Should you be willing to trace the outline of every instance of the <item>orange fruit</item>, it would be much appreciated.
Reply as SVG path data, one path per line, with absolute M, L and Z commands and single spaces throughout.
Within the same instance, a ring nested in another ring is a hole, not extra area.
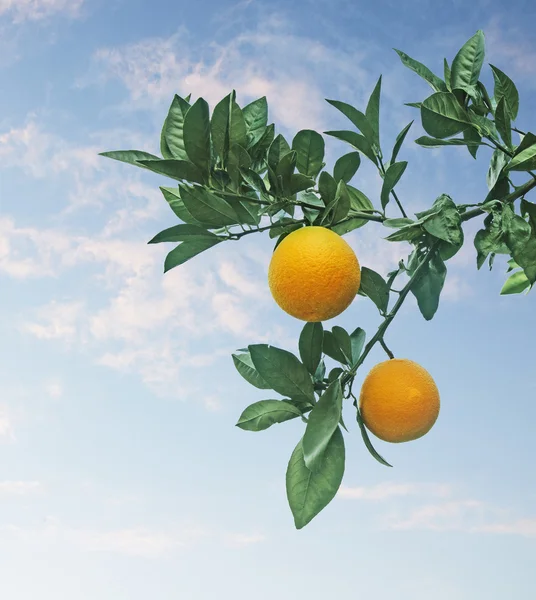
M 317 226 L 306 226 L 291 233 L 281 241 L 273 253 L 269 267 L 268 280 L 271 293 L 275 301 L 285 312 L 298 319 L 310 322 L 317 322 L 331 319 L 343 312 L 353 301 L 359 289 L 361 274 L 359 263 L 354 251 L 341 236 L 329 229 Z
M 378 438 L 385 441 L 395 443 L 405 442 L 417 439 L 427 434 L 436 421 L 440 410 L 440 399 L 437 387 L 431 376 L 422 366 L 411 360 L 394 358 L 375 365 L 366 376 L 361 389 L 360 398 L 360 411 L 365 426 Z

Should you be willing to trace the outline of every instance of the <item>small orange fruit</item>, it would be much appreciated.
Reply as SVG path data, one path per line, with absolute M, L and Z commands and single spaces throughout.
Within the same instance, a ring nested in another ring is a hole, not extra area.
M 361 274 L 359 263 L 353 250 L 341 236 L 326 227 L 306 226 L 291 233 L 281 241 L 273 253 L 269 267 L 268 278 L 270 290 L 275 301 L 285 312 L 298 319 L 310 322 L 317 322 L 331 319 L 343 312 L 353 301 L 359 289 Z
M 410 360 L 394 358 L 375 365 L 366 376 L 361 389 L 360 398 L 360 411 L 365 426 L 378 438 L 385 441 L 395 443 L 405 442 L 417 439 L 425 435 L 432 428 L 438 417 L 440 406 L 440 399 L 438 389 L 430 374 L 420 365 Z

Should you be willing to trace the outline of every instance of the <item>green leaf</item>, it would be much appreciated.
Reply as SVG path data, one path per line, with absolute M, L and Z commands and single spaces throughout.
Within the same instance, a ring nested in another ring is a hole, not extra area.
M 190 107 L 187 101 L 177 95 L 175 95 L 171 104 L 163 129 L 163 134 L 166 143 L 171 155 L 169 158 L 173 158 L 181 160 L 188 160 L 188 156 L 184 144 L 184 117 Z
M 490 166 L 487 175 L 487 184 L 489 190 L 493 189 L 498 181 L 504 174 L 504 169 L 508 163 L 509 157 L 500 150 L 498 149 L 493 152 L 492 157 L 490 162 Z
M 347 217 L 351 207 L 350 198 L 346 184 L 341 180 L 337 185 L 335 199 L 328 204 L 325 210 L 324 216 L 321 221 L 321 223 L 328 222 L 332 224 L 337 223 Z
M 482 145 L 482 137 L 475 128 L 469 128 L 463 131 L 464 141 L 467 146 L 469 153 L 476 159 L 479 146 Z
M 528 215 L 530 225 L 534 234 L 536 231 L 536 204 L 530 202 L 523 198 L 522 197 L 520 204 L 520 213 L 524 216 Z
M 274 424 L 284 422 L 293 419 L 302 415 L 301 411 L 291 403 L 280 400 L 263 400 L 254 403 L 247 407 L 242 413 L 236 425 L 238 427 L 244 430 L 255 431 L 265 430 Z
M 494 78 L 494 98 L 497 106 L 501 98 L 504 98 L 509 116 L 514 121 L 517 117 L 519 106 L 519 93 L 513 81 L 504 73 L 496 67 L 490 64 Z
M 459 51 L 453 61 L 451 69 L 451 85 L 452 89 L 462 89 L 469 93 L 474 93 L 474 88 L 477 84 L 483 63 L 485 54 L 485 42 L 483 32 L 480 30 L 466 42 Z
M 420 109 L 421 109 L 422 105 L 421 101 L 416 103 L 405 103 L 404 105 L 415 108 Z
M 477 132 L 473 129 L 469 128 L 464 131 L 464 139 L 455 138 L 449 139 L 439 139 L 423 136 L 415 140 L 417 144 L 423 147 L 434 148 L 444 146 L 477 146 L 482 145 L 482 143 L 473 139 L 466 138 L 465 135 L 468 132 L 473 132 L 477 136 L 479 141 L 481 139 Z
M 271 389 L 271 387 L 260 375 L 253 364 L 249 350 L 244 351 L 242 348 L 242 354 L 232 354 L 232 359 L 237 370 L 248 383 L 259 389 Z
M 403 227 L 407 225 L 411 225 L 416 222 L 409 218 L 394 218 L 392 219 L 385 219 L 382 224 L 387 227 L 392 228 L 399 228 Z
M 307 525 L 312 519 L 328 505 L 335 496 L 343 479 L 345 463 L 345 456 L 344 439 L 341 430 L 337 427 L 324 453 L 324 459 L 319 472 L 313 473 L 306 467 L 301 439 L 290 458 L 286 474 L 286 487 L 288 501 L 294 518 L 295 528 L 300 529 Z
M 351 180 L 357 171 L 360 165 L 360 161 L 361 161 L 359 152 L 351 152 L 340 157 L 336 162 L 334 167 L 333 176 L 334 179 L 337 183 L 342 180 L 347 183 Z
M 341 112 L 349 119 L 371 144 L 375 139 L 375 133 L 372 125 L 365 114 L 348 104 L 340 101 L 332 100 L 328 100 L 326 101 L 336 108 Z
M 337 234 L 342 236 L 350 232 L 367 224 L 368 220 L 360 218 L 353 217 L 332 225 L 331 224 L 329 228 Z
M 505 234 L 504 240 L 517 264 L 522 267 L 524 272 L 531 284 L 536 283 L 536 232 L 533 231 L 531 225 L 518 215 L 516 215 L 510 205 L 503 206 L 503 215 L 502 224 Z
M 307 190 L 315 186 L 315 180 L 312 179 L 300 173 L 295 173 L 291 175 L 290 182 L 289 191 L 291 195 Z
M 318 185 L 318 190 L 320 195 L 326 206 L 335 200 L 336 195 L 337 191 L 337 183 L 331 175 L 327 171 L 323 171 L 320 175 Z
M 316 178 L 324 165 L 323 161 L 325 149 L 325 144 L 321 135 L 313 130 L 301 130 L 295 136 L 292 143 L 292 149 L 296 151 L 297 157 L 296 164 L 298 171 L 302 174 L 312 178 Z
M 325 134 L 348 143 L 365 155 L 377 166 L 377 159 L 368 140 L 363 135 L 350 131 L 326 131 Z
M 162 161 L 159 157 L 146 152 L 135 150 L 128 150 L 124 151 L 112 151 L 99 153 L 99 156 L 103 156 L 122 162 L 143 168 L 149 168 L 139 162 L 140 161 L 148 160 L 155 161 Z
M 161 131 L 160 142 L 160 147 L 161 153 L 164 159 L 171 159 L 175 158 L 170 150 L 165 137 L 165 130 L 167 122 L 167 118 L 165 118 L 163 126 Z
M 369 212 L 374 210 L 374 206 L 368 197 L 364 193 L 352 186 L 347 185 L 348 192 L 350 197 L 350 203 L 353 210 L 365 212 Z
M 268 107 L 266 97 L 262 97 L 245 106 L 242 110 L 246 125 L 248 138 L 248 147 L 258 142 L 262 137 L 268 124 Z
M 332 331 L 333 335 L 338 346 L 341 350 L 346 359 L 345 364 L 351 364 L 352 358 L 352 353 L 351 340 L 350 336 L 347 331 L 343 328 L 339 326 L 333 326 Z
M 400 50 L 394 49 L 400 57 L 403 64 L 407 67 L 412 70 L 420 76 L 426 81 L 427 81 L 434 91 L 441 92 L 446 92 L 447 88 L 444 82 L 429 70 L 426 66 L 410 57 Z
M 398 182 L 403 174 L 407 166 L 407 161 L 400 161 L 402 162 L 397 162 L 390 165 L 385 174 L 381 192 L 381 201 L 382 207 L 384 210 L 389 201 L 389 197 L 391 192 Z
M 295 151 L 291 151 L 282 157 L 276 168 L 275 174 L 280 184 L 281 190 L 287 195 L 291 194 L 290 193 L 291 178 L 296 166 L 297 154 Z
M 181 197 L 186 208 L 193 217 L 203 223 L 209 223 L 214 227 L 222 227 L 228 225 L 236 224 L 239 220 L 235 211 L 227 201 L 212 194 L 202 187 L 192 186 L 180 186 Z
M 352 366 L 356 364 L 360 357 L 363 349 L 366 337 L 365 331 L 362 328 L 358 327 L 350 334 L 351 347 L 351 351 L 352 357 L 351 364 Z
M 320 362 L 322 354 L 323 336 L 323 327 L 321 322 L 306 323 L 302 330 L 299 339 L 299 352 L 301 360 L 309 372 L 314 375 Z
M 445 241 L 450 244 L 457 246 L 463 245 L 463 231 L 461 227 L 461 218 L 456 205 L 448 195 L 444 194 L 434 201 L 433 209 L 437 208 L 438 212 L 432 214 L 422 222 L 423 226 L 426 231 L 435 237 Z
M 373 270 L 366 267 L 361 267 L 361 276 L 360 291 L 372 300 L 383 315 L 386 312 L 389 300 L 389 289 L 386 282 L 381 275 Z
M 388 241 L 407 241 L 412 242 L 422 236 L 422 225 L 418 222 L 413 224 L 404 226 L 399 229 L 385 238 L 384 239 Z
M 375 144 L 379 151 L 380 148 L 379 121 L 380 102 L 381 86 L 382 76 L 380 76 L 376 85 L 368 101 L 365 113 L 367 120 L 370 124 L 374 133 L 374 137 L 368 141 L 370 141 L 371 145 Z
M 302 440 L 302 448 L 306 467 L 312 472 L 316 473 L 321 469 L 324 455 L 331 439 L 335 431 L 338 427 L 342 412 L 342 392 L 341 385 L 339 380 L 334 380 L 323 393 L 319 400 L 310 413 L 305 433 Z
M 515 155 L 508 165 L 508 171 L 527 171 L 531 170 L 536 169 L 536 143 L 530 146 L 523 150 L 518 154 Z
M 498 131 L 503 141 L 504 141 L 508 148 L 512 148 L 511 123 L 505 99 L 506 98 L 501 97 L 497 105 L 495 113 L 495 123 Z
M 397 157 L 406 136 L 414 121 L 411 121 L 398 135 L 396 139 L 392 154 L 391 156 L 390 163 L 391 164 L 395 163 Z
M 223 165 L 227 165 L 227 161 L 229 149 L 229 135 L 230 115 L 231 103 L 233 94 L 231 93 L 221 100 L 214 108 L 211 120 L 211 134 L 213 147 L 217 155 L 221 158 Z
M 166 242 L 179 242 L 194 239 L 206 238 L 219 240 L 220 238 L 211 232 L 199 226 L 188 224 L 180 224 L 163 230 L 159 233 L 147 243 L 152 244 Z
M 500 295 L 517 294 L 522 292 L 526 289 L 530 287 L 531 283 L 523 271 L 518 271 L 514 273 L 507 279 L 500 292 Z
M 459 104 L 454 95 L 451 93 L 437 92 L 423 101 L 421 108 L 421 117 L 423 127 L 428 134 L 436 138 L 446 138 L 456 134 L 464 130 L 471 124 L 469 116 Z
M 165 260 L 164 267 L 164 273 L 168 272 L 171 269 L 184 263 L 195 256 L 219 243 L 224 240 L 220 238 L 210 238 L 198 238 L 185 241 L 168 253 Z
M 229 136 L 229 144 L 231 148 L 235 145 L 245 148 L 248 142 L 246 122 L 242 110 L 236 102 L 235 99 L 235 92 L 233 91 L 231 98 Z
M 315 399 L 312 378 L 306 368 L 295 355 L 290 352 L 264 344 L 248 345 L 254 366 L 265 381 L 270 384 L 272 389 L 281 394 L 290 398 L 303 400 L 314 403 Z
M 197 166 L 185 160 L 163 159 L 155 160 L 140 160 L 139 163 L 151 171 L 160 174 L 178 181 L 187 181 L 200 184 L 204 183 L 204 178 L 203 173 L 199 170 Z
M 184 118 L 184 144 L 186 152 L 190 161 L 196 165 L 204 174 L 208 174 L 210 168 L 211 160 L 210 123 L 209 107 L 207 102 L 203 98 L 199 98 L 189 109 Z
M 415 295 L 421 313 L 426 320 L 431 320 L 438 308 L 440 295 L 445 281 L 447 270 L 445 265 L 438 252 L 435 252 L 430 261 L 424 266 L 416 280 L 412 283 L 411 292 Z
M 451 82 L 451 69 L 446 58 L 444 58 L 444 78 L 446 86 L 448 91 L 452 91 Z
M 249 153 L 255 161 L 254 170 L 261 172 L 266 168 L 267 153 L 274 139 L 275 133 L 275 128 L 274 124 L 268 125 L 259 141 L 249 148 Z
M 275 137 L 275 138 L 271 144 L 268 153 L 268 164 L 274 171 L 277 167 L 277 166 L 283 157 L 291 151 L 290 147 L 283 136 L 280 134 Z
M 348 364 L 348 360 L 338 343 L 337 339 L 334 334 L 330 331 L 324 330 L 323 335 L 323 351 L 326 355 L 340 363 L 344 364 Z
M 386 466 L 392 467 L 375 449 L 371 442 L 364 424 L 362 418 L 358 405 L 356 401 L 354 401 L 354 405 L 356 409 L 356 418 L 358 425 L 359 425 L 363 440 L 369 452 L 377 461 Z
M 194 218 L 186 208 L 181 197 L 179 188 L 161 187 L 160 188 L 165 199 L 168 203 L 170 207 L 178 218 L 185 223 L 199 226 L 205 229 L 211 227 L 211 225 L 207 223 L 203 223 Z
M 251 165 L 251 159 L 248 153 L 244 147 L 236 143 L 231 143 L 229 149 L 227 166 L 229 175 L 237 187 L 240 183 L 241 170 L 248 170 Z

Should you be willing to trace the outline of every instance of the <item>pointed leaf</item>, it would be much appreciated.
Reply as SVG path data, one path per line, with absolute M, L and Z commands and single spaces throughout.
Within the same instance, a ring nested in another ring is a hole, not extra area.
M 163 132 L 167 146 L 173 158 L 181 160 L 188 160 L 188 156 L 184 144 L 184 117 L 189 108 L 188 102 L 177 95 L 175 95 L 172 102 L 164 125 Z
M 365 331 L 362 328 L 358 327 L 350 334 L 351 348 L 352 360 L 351 362 L 352 366 L 356 364 L 360 357 L 363 349 L 366 337 Z
M 343 354 L 346 358 L 346 364 L 351 364 L 352 358 L 352 351 L 351 340 L 350 336 L 347 331 L 343 328 L 339 326 L 335 326 L 332 328 L 332 332 L 338 346 L 341 350 Z
M 417 300 L 419 308 L 423 316 L 427 320 L 431 320 L 438 308 L 440 295 L 443 288 L 447 270 L 443 261 L 437 252 L 425 266 L 418 277 L 412 285 L 411 290 Z
M 300 173 L 309 177 L 316 178 L 323 166 L 323 162 L 325 149 L 325 145 L 324 140 L 320 134 L 313 130 L 301 130 L 295 136 L 292 143 L 292 148 L 297 154 L 296 166 Z
M 189 159 L 193 163 L 205 174 L 208 174 L 211 161 L 210 122 L 209 108 L 208 104 L 203 98 L 199 98 L 189 109 L 184 118 L 184 124 L 183 128 L 184 142 L 185 149 Z
M 360 165 L 360 161 L 361 161 L 359 152 L 351 152 L 340 157 L 336 162 L 334 167 L 333 176 L 334 179 L 337 183 L 342 180 L 347 183 L 351 180 L 357 171 Z
M 186 208 L 194 218 L 204 223 L 209 223 L 214 227 L 222 227 L 228 225 L 236 224 L 239 220 L 237 214 L 229 203 L 200 187 L 181 186 L 181 197 Z
M 531 283 L 523 271 L 518 271 L 514 273 L 507 279 L 500 292 L 500 295 L 517 294 L 522 292 L 529 287 L 530 287 Z
M 162 160 L 159 157 L 146 152 L 135 150 L 128 150 L 124 151 L 112 151 L 99 153 L 99 156 L 102 156 L 139 167 L 149 168 L 139 162 L 145 160 L 158 161 Z
M 361 267 L 361 276 L 360 291 L 371 299 L 383 315 L 386 312 L 389 300 L 389 289 L 386 282 L 381 275 L 373 270 L 366 267 Z
M 398 182 L 403 174 L 407 166 L 407 161 L 401 161 L 390 165 L 385 174 L 381 192 L 381 202 L 383 210 L 387 206 L 391 192 Z
M 274 171 L 283 157 L 291 151 L 290 147 L 283 136 L 280 134 L 275 137 L 275 138 L 271 144 L 268 153 L 268 164 Z
M 356 409 L 356 419 L 360 428 L 363 440 L 370 454 L 379 462 L 385 466 L 392 467 L 375 449 L 371 442 L 361 416 L 361 414 L 357 402 L 353 402 Z
M 219 102 L 214 108 L 210 124 L 211 128 L 211 133 L 213 148 L 222 161 L 226 166 L 229 149 L 229 130 L 230 120 L 231 100 L 232 94 L 229 94 Z
M 260 140 L 266 129 L 268 121 L 268 108 L 266 96 L 263 97 L 256 100 L 245 106 L 242 110 L 246 125 L 248 138 L 248 146 L 254 144 L 259 140 Z
M 349 119 L 371 144 L 375 141 L 375 132 L 373 127 L 367 116 L 360 111 L 349 104 L 340 101 L 332 100 L 328 100 L 326 101 L 336 108 Z
M 451 82 L 451 69 L 446 58 L 444 58 L 444 78 L 446 86 L 448 91 L 452 91 Z
M 530 146 L 524 150 L 520 153 L 515 155 L 508 165 L 508 170 L 513 171 L 527 171 L 532 170 L 536 168 L 536 143 L 535 145 Z
M 411 121 L 398 135 L 396 139 L 392 154 L 391 156 L 390 163 L 391 164 L 395 163 L 397 157 L 406 136 L 414 121 Z
M 519 93 L 513 81 L 508 76 L 495 66 L 491 65 L 490 66 L 493 72 L 494 80 L 495 84 L 494 89 L 494 98 L 497 105 L 501 98 L 505 99 L 506 108 L 511 119 L 514 120 L 517 118 L 519 106 Z
M 179 242 L 191 239 L 207 238 L 219 240 L 219 238 L 211 232 L 201 227 L 189 224 L 180 224 L 164 230 L 158 234 L 147 243 L 152 244 L 166 242 Z
M 503 174 L 503 170 L 508 164 L 509 159 L 507 155 L 502 152 L 502 151 L 498 149 L 493 152 L 492 157 L 490 162 L 490 166 L 487 175 L 487 181 L 488 189 L 492 190 L 496 184 Z
M 249 351 L 242 349 L 240 354 L 232 354 L 232 359 L 237 370 L 248 383 L 259 389 L 271 389 L 271 387 L 260 375 L 253 364 Z
M 236 425 L 238 427 L 244 430 L 255 431 L 260 431 L 265 430 L 274 424 L 284 422 L 293 419 L 302 415 L 301 411 L 291 403 L 280 400 L 263 400 L 254 403 L 247 407 L 242 413 Z
M 219 238 L 195 238 L 197 239 L 188 240 L 183 242 L 169 253 L 166 257 L 164 265 L 164 273 L 168 272 L 171 269 L 184 263 L 195 256 L 221 242 L 223 240 Z
M 254 366 L 262 377 L 276 392 L 294 399 L 302 399 L 311 402 L 315 401 L 312 378 L 304 365 L 299 361 L 295 355 L 287 351 L 264 344 L 248 345 Z
M 511 123 L 505 99 L 506 98 L 501 97 L 497 105 L 495 113 L 495 122 L 498 132 L 508 148 L 512 148 Z
M 422 103 L 421 112 L 422 125 L 426 132 L 430 135 L 436 138 L 446 138 L 456 134 L 467 128 L 470 124 L 470 119 L 468 115 L 460 105 L 452 93 L 448 93 L 438 92 L 429 97 Z
M 196 165 L 184 160 L 166 159 L 167 160 L 159 159 L 155 160 L 140 160 L 139 163 L 151 171 L 160 174 L 178 181 L 187 181 L 195 183 L 204 183 L 204 179 L 203 174 Z
M 343 479 L 345 462 L 344 437 L 339 427 L 334 433 L 324 453 L 324 458 L 320 470 L 313 474 L 305 465 L 304 456 L 301 439 L 296 447 L 290 459 L 287 470 L 286 479 L 287 498 L 293 515 L 296 528 L 300 529 L 307 525 L 312 519 L 328 505 L 335 496 Z
M 368 101 L 365 113 L 367 119 L 371 125 L 374 133 L 373 139 L 369 140 L 371 144 L 375 144 L 378 149 L 380 148 L 379 122 L 380 100 L 382 76 L 380 76 L 376 85 Z
M 323 335 L 323 351 L 326 355 L 335 360 L 343 364 L 347 364 L 349 361 L 341 349 L 335 336 L 331 331 L 324 330 Z
M 348 143 L 364 154 L 366 156 L 377 166 L 377 159 L 368 140 L 360 134 L 350 131 L 328 131 L 324 133 Z
M 459 51 L 453 61 L 451 69 L 451 85 L 452 89 L 462 89 L 471 94 L 474 88 L 477 84 L 484 59 L 485 51 L 484 33 L 480 30 L 466 42 Z
M 299 340 L 299 352 L 301 360 L 309 372 L 314 375 L 320 362 L 322 354 L 323 336 L 323 327 L 321 322 L 306 323 L 301 332 Z
M 429 70 L 426 66 L 410 57 L 400 50 L 394 49 L 401 59 L 403 64 L 415 72 L 426 81 L 427 81 L 434 91 L 441 92 L 446 92 L 447 88 L 444 82 Z
M 302 446 L 305 464 L 308 469 L 314 473 L 318 472 L 321 468 L 325 452 L 334 433 L 338 427 L 342 412 L 342 392 L 341 385 L 339 380 L 334 380 L 324 392 L 317 403 L 313 408 L 309 416 L 305 433 L 302 440 Z

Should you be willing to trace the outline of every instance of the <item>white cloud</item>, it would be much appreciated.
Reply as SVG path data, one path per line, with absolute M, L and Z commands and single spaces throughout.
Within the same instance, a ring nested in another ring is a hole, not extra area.
M 41 489 L 41 484 L 36 481 L 0 481 L 0 495 L 25 495 L 35 493 Z
M 233 548 L 243 548 L 258 544 L 266 541 L 266 536 L 262 534 L 258 533 L 246 534 L 236 533 L 231 534 L 227 534 L 225 537 L 226 546 L 227 545 Z
M 372 486 L 368 486 L 351 487 L 341 486 L 338 494 L 341 498 L 367 500 L 385 500 L 392 497 L 421 495 L 445 496 L 449 495 L 451 491 L 451 486 L 444 484 L 427 484 L 405 483 L 396 483 L 387 482 Z
M 79 16 L 84 0 L 0 0 L 0 16 L 5 15 L 11 16 L 14 23 L 20 23 L 26 21 L 36 21 L 60 14 L 74 18 Z
M 14 441 L 15 437 L 12 418 L 11 417 L 6 406 L 0 405 L 0 441 Z

